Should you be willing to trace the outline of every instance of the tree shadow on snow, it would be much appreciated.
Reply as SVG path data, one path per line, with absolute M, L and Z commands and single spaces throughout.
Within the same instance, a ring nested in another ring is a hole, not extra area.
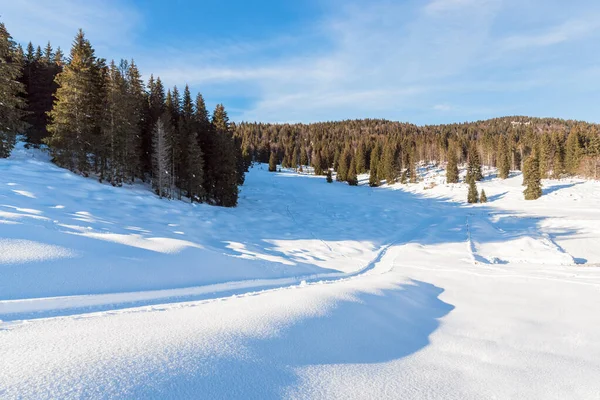
M 296 371 L 303 367 L 315 365 L 358 364 L 382 363 L 400 359 L 421 350 L 429 344 L 429 336 L 439 327 L 439 320 L 455 308 L 439 299 L 442 289 L 422 281 L 413 281 L 409 284 L 399 285 L 393 289 L 383 290 L 376 294 L 359 292 L 353 301 L 346 300 L 340 301 L 325 315 L 297 321 L 292 325 L 284 327 L 277 336 L 264 339 L 252 339 L 244 342 L 245 356 L 210 360 L 211 370 L 209 374 L 176 375 L 167 380 L 162 376 L 157 377 L 155 384 L 137 389 L 131 396 L 137 398 L 225 398 L 268 399 L 285 397 L 285 389 L 300 382 Z M 193 364 L 188 370 L 194 371 Z

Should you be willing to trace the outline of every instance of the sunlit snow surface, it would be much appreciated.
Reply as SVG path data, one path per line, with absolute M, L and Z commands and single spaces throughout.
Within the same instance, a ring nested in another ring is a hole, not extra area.
M 143 185 L 114 188 L 52 166 L 43 152 L 18 148 L 9 160 L 0 160 L 0 321 L 0 398 L 281 398 L 596 399 L 600 390 L 600 183 L 577 180 L 544 181 L 544 197 L 531 203 L 523 200 L 520 174 L 500 182 L 491 170 L 479 187 L 484 188 L 490 201 L 484 205 L 466 206 L 466 185 L 445 185 L 443 171 L 435 168 L 421 169 L 422 183 L 369 189 L 364 175 L 358 188 L 292 172 L 270 173 L 256 165 L 247 176 L 238 208 L 228 209 L 158 199 Z

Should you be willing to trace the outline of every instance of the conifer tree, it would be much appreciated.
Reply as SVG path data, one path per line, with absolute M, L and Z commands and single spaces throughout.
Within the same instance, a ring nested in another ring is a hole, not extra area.
M 303 166 L 307 166 L 309 162 L 308 159 L 308 157 L 306 149 L 304 146 L 302 146 L 300 154 L 300 165 Z
M 48 128 L 51 135 L 47 141 L 54 161 L 59 165 L 87 176 L 90 170 L 90 155 L 95 153 L 98 146 L 104 96 L 103 75 L 105 69 L 103 60 L 97 60 L 90 42 L 85 37 L 83 31 L 79 30 L 72 47 L 70 55 L 70 61 L 56 77 L 56 81 L 59 86 L 56 93 L 56 99 L 50 115 L 52 121 Z
M 172 160 L 169 137 L 170 136 L 168 131 L 174 129 L 171 125 L 170 114 L 164 113 L 156 122 L 153 134 L 153 159 L 152 164 L 154 168 L 153 175 L 153 179 L 152 184 L 160 198 L 165 197 L 170 198 L 172 194 L 171 179 L 170 175 L 172 169 L 171 164 Z
M 21 74 L 21 65 L 19 60 L 17 60 L 16 45 L 7 31 L 3 23 L 0 23 L 0 158 L 4 158 L 8 157 L 16 142 L 16 136 L 19 131 L 25 127 L 21 119 L 24 102 L 21 96 L 24 92 L 24 85 L 17 80 Z
M 497 159 L 498 175 L 500 179 L 507 179 L 509 175 L 510 171 L 510 158 L 508 145 L 506 137 L 500 134 L 498 142 Z
M 351 159 L 348 170 L 346 179 L 347 183 L 351 186 L 357 186 L 358 184 L 357 174 L 356 169 L 356 164 L 355 157 L 351 157 Z
M 378 175 L 379 174 L 378 170 L 380 154 L 379 146 L 376 144 L 371 153 L 370 163 L 369 178 L 369 186 L 374 187 L 379 186 L 380 182 Z
M 395 183 L 397 171 L 396 168 L 396 161 L 395 146 L 389 141 L 385 144 L 383 155 L 380 166 L 380 175 L 385 179 L 387 184 L 390 185 Z
M 574 175 L 578 173 L 583 153 L 583 147 L 581 142 L 581 138 L 579 132 L 577 128 L 573 128 L 570 132 L 567 139 L 566 146 L 565 163 L 565 167 L 568 173 Z
M 228 207 L 236 207 L 238 198 L 238 188 L 237 184 L 238 180 L 236 166 L 236 152 L 233 138 L 231 134 L 228 117 L 223 104 L 218 104 L 215 108 L 212 118 L 212 124 L 215 142 L 215 152 L 211 162 L 215 179 L 214 185 L 209 193 L 212 200 L 216 205 Z
M 473 177 L 474 181 L 479 181 L 483 179 L 483 176 L 481 168 L 481 163 L 478 150 L 474 143 L 469 147 L 468 160 L 468 166 L 467 175 Z
M 340 155 L 336 177 L 336 181 L 340 181 L 341 182 L 346 181 L 348 177 L 348 167 L 349 151 L 345 150 L 344 151 L 341 155 Z
M 358 174 L 362 174 L 367 172 L 366 155 L 366 148 L 365 144 L 362 140 L 358 147 L 355 158 L 356 162 L 356 169 Z
M 323 175 L 323 172 L 322 161 L 320 153 L 318 149 L 313 149 L 312 162 L 313 167 L 315 176 L 316 175 Z
M 277 170 L 277 161 L 276 152 L 272 150 L 270 153 L 269 162 L 268 172 L 276 172 Z
M 211 193 L 211 188 L 214 187 L 215 175 L 213 168 L 214 163 L 211 161 L 216 157 L 215 140 L 213 129 L 205 103 L 203 96 L 199 92 L 196 97 L 195 106 L 195 125 L 199 144 L 203 154 L 204 160 L 203 170 L 204 174 L 204 182 L 203 186 L 205 195 Z
M 526 189 L 524 191 L 524 196 L 526 200 L 534 200 L 542 196 L 540 172 L 538 151 L 534 150 L 526 160 L 524 164 L 524 185 L 526 185 Z
M 416 170 L 416 155 L 414 149 L 409 153 L 409 161 L 408 165 L 409 180 L 410 183 L 416 183 L 418 180 L 418 176 Z
M 467 178 L 467 182 L 469 186 L 467 199 L 468 203 L 477 203 L 479 198 L 475 180 L 473 176 L 474 175 L 468 175 Z
M 459 179 L 459 173 L 457 163 L 457 157 L 455 148 L 451 145 L 448 151 L 448 160 L 446 170 L 446 179 L 447 183 L 458 183 Z
M 479 202 L 482 203 L 486 203 L 487 201 L 487 197 L 485 192 L 483 188 L 481 191 L 481 193 L 479 198 Z

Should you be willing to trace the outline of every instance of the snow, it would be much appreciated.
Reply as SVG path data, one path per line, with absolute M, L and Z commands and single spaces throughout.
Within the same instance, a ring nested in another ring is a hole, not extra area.
M 360 187 L 325 182 L 324 178 L 286 172 L 269 174 L 260 164 L 249 172 L 237 209 L 226 209 L 156 198 L 144 185 L 116 188 L 79 177 L 49 163 L 44 153 L 19 147 L 11 158 L 0 163 L 0 312 L 0 398 L 399 398 L 480 399 L 485 398 L 592 399 L 600 394 L 600 312 L 600 183 L 580 180 L 544 181 L 544 196 L 535 202 L 523 200 L 520 174 L 501 182 L 490 169 L 478 187 L 485 189 L 490 203 L 467 206 L 465 184 L 445 184 L 441 168 L 421 168 L 422 183 L 369 188 L 363 175 Z

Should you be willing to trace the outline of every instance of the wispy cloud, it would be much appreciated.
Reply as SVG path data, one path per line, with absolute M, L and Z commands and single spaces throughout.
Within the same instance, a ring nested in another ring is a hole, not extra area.
M 591 103 L 563 102 L 560 97 L 587 99 L 600 84 L 596 78 L 600 57 L 596 48 L 600 35 L 600 5 L 592 0 L 577 0 L 567 8 L 562 0 L 450 0 L 408 1 L 374 0 L 369 2 L 328 0 L 331 4 L 324 14 L 305 24 L 301 31 L 281 31 L 260 40 L 246 40 L 235 35 L 196 42 L 193 36 L 160 46 L 148 43 L 136 35 L 144 22 L 137 11 L 123 0 L 103 3 L 58 0 L 51 2 L 24 0 L 11 2 L 0 0 L 0 7 L 13 36 L 43 41 L 47 38 L 68 43 L 79 26 L 85 28 L 101 56 L 109 57 L 134 56 L 146 75 L 152 72 L 169 85 L 189 83 L 193 89 L 201 91 L 209 102 L 229 99 L 228 107 L 234 120 L 291 121 L 311 121 L 347 118 L 378 117 L 426 123 L 489 117 L 509 113 L 582 117 L 593 115 Z
M 96 48 L 104 54 L 112 52 L 115 47 L 122 48 L 132 44 L 136 38 L 135 32 L 141 21 L 140 15 L 135 9 L 120 1 L 101 1 L 55 0 L 0 0 L 0 13 L 11 35 L 17 40 L 30 41 L 43 46 L 47 41 L 51 41 L 55 46 L 61 46 L 64 50 L 68 49 L 78 29 L 82 28 L 93 42 Z
M 504 50 L 526 49 L 528 48 L 549 46 L 574 40 L 580 39 L 593 34 L 600 30 L 600 15 L 596 14 L 591 17 L 572 19 L 543 31 L 544 32 L 527 33 L 510 36 L 500 41 L 500 47 Z

